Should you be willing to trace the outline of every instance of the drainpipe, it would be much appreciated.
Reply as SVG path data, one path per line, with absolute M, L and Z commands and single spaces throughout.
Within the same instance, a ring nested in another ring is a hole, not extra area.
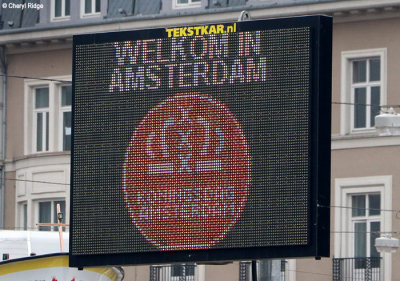
M 0 57 L 2 80 L 2 87 L 1 108 L 0 106 L 2 120 L 1 125 L 1 149 L 0 154 L 1 168 L 0 166 L 1 171 L 0 188 L 1 188 L 0 201 L 0 229 L 4 229 L 5 225 L 5 174 L 6 142 L 6 101 L 7 79 L 7 74 L 6 51 L 6 46 L 0 46 Z

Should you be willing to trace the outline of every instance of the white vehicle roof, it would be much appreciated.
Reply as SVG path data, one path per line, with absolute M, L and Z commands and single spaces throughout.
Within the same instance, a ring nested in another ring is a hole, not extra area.
M 57 231 L 49 232 L 51 231 L 18 231 L 0 230 L 0 258 L 1 260 L 4 254 L 9 254 L 9 259 L 14 259 L 19 258 L 28 257 L 32 254 L 40 255 L 57 253 L 61 252 L 60 245 L 59 232 Z M 69 232 L 63 232 L 64 249 L 65 253 L 69 251 Z

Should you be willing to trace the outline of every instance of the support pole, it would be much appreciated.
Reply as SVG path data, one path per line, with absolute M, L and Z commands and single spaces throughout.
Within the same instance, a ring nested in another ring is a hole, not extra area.
M 252 261 L 252 281 L 280 281 L 281 275 L 280 277 L 281 271 L 281 260 L 260 260 L 256 261 Z
M 59 231 L 60 243 L 60 248 L 61 252 L 64 252 L 64 247 L 63 234 L 63 230 L 61 224 L 62 224 L 62 220 L 63 214 L 61 212 L 60 204 L 57 204 L 57 215 L 58 223 L 60 226 L 58 227 Z
M 61 211 L 61 209 L 60 204 L 57 204 L 57 218 L 58 222 L 56 223 L 36 223 L 37 226 L 58 226 L 60 243 L 60 251 L 63 252 L 64 252 L 64 248 L 63 233 L 62 228 L 65 226 L 69 226 L 69 224 L 63 224 L 62 222 L 63 218 L 63 214 Z
M 252 260 L 251 267 L 251 271 L 252 281 L 258 281 L 257 270 L 257 260 Z

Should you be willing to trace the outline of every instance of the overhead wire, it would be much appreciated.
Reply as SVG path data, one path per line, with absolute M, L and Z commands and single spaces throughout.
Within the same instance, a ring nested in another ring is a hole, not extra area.
M 25 182 L 40 183 L 48 184 L 63 185 L 70 185 L 69 183 L 65 183 L 51 182 L 45 181 L 29 180 L 24 179 L 8 178 L 4 178 L 4 180 L 13 181 L 21 181 Z
M 333 205 L 329 206 L 322 205 L 318 205 L 318 207 L 327 208 L 339 208 L 350 209 L 359 210 L 374 211 L 391 212 L 396 213 L 400 212 L 400 210 L 389 209 L 371 208 L 363 208 L 357 207 L 341 206 L 337 206 Z
M 400 234 L 400 232 L 396 231 L 330 231 L 330 233 L 335 234 L 335 233 L 348 234 L 362 233 L 373 234 Z
M 29 79 L 41 80 L 46 81 L 60 82 L 65 83 L 72 83 L 72 81 L 66 80 L 56 79 L 48 78 L 34 77 L 30 76 L 12 75 L 0 74 L 0 76 L 4 76 L 10 78 Z M 332 104 L 349 105 L 358 105 L 363 106 L 380 107 L 389 108 L 391 107 L 396 108 L 400 108 L 400 104 L 396 104 L 390 105 L 391 104 L 385 105 L 377 105 L 373 104 L 359 103 L 343 102 L 333 101 Z
M 396 218 L 400 220 L 400 210 L 390 209 L 367 208 L 352 207 L 346 206 L 333 206 L 335 205 L 330 206 L 318 205 L 318 207 L 327 208 L 339 208 L 356 210 L 371 211 L 391 212 L 396 214 Z M 54 182 L 42 181 L 28 180 L 18 179 L 12 178 L 14 179 L 6 178 L 4 180 L 19 181 L 48 184 L 63 185 L 67 186 L 71 184 L 65 183 Z M 391 231 L 387 232 L 383 231 L 373 231 L 369 232 L 362 232 L 365 233 L 388 234 L 400 234 L 400 232 L 398 231 Z M 351 234 L 358 233 L 360 232 L 350 231 L 332 231 L 329 233 L 347 233 Z
M 13 75 L 0 74 L 0 76 L 10 78 L 28 79 L 42 80 L 45 81 L 59 82 L 64 83 L 72 83 L 72 81 L 57 79 L 47 78 L 43 78 L 33 77 L 27 76 Z
M 336 234 L 334 233 L 353 234 L 358 233 L 377 234 L 400 234 L 400 232 L 396 231 L 386 232 L 388 231 L 372 231 L 366 232 L 368 231 L 363 232 L 349 231 L 332 231 L 329 233 Z M 45 226 L 27 227 L 28 228 L 23 227 L 19 227 L 15 226 L 17 227 L 2 228 L 1 230 L 14 230 L 18 231 L 29 230 L 33 230 L 37 231 L 40 228 L 44 228 L 57 227 L 59 226 Z M 62 227 L 66 227 L 68 228 L 71 226 L 67 226 L 63 225 Z
M 399 210 L 393 209 L 370 208 L 363 208 L 357 207 L 343 206 L 329 205 L 331 206 L 321 205 L 317 205 L 317 207 L 326 208 L 337 208 L 352 209 L 357 210 L 374 211 L 391 212 L 396 213 L 400 213 L 400 208 Z M 19 181 L 37 183 L 51 184 L 60 185 L 65 185 L 67 186 L 71 184 L 67 183 L 55 182 L 45 181 L 29 180 L 25 179 L 9 178 L 5 178 L 5 180 L 12 181 Z
M 391 104 L 384 105 L 368 104 L 364 103 L 360 103 L 342 102 L 332 101 L 332 104 L 348 105 L 363 106 L 377 107 L 390 108 L 400 108 L 400 104 L 395 104 L 389 105 Z
M 293 270 L 287 269 L 287 271 L 299 273 L 311 274 L 316 275 L 320 275 L 324 276 L 333 277 L 331 274 L 321 273 L 313 272 L 305 271 L 297 270 Z
M 50 230 L 51 232 L 55 231 L 54 232 L 58 231 L 58 226 L 45 226 L 27 227 L 19 227 L 15 226 L 17 227 L 6 227 L 1 229 L 1 230 L 12 231 L 38 231 L 39 228 L 53 228 L 57 230 Z M 61 227 L 65 228 L 69 228 L 71 226 L 67 225 L 64 225 Z M 46 231 L 45 229 L 44 231 Z

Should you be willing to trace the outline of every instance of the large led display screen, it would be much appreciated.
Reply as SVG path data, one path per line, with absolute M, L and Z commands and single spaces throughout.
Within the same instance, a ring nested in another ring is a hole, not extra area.
M 330 164 L 331 19 L 323 16 L 216 24 L 74 36 L 74 80 L 70 263 L 78 267 L 109 264 L 138 264 L 172 262 L 232 260 L 258 258 L 329 255 L 329 211 L 320 206 L 329 206 Z

